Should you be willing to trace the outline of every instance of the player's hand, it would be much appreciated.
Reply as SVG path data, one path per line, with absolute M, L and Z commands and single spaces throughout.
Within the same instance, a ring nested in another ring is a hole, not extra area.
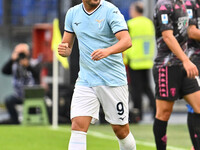
M 58 51 L 59 55 L 61 55 L 63 57 L 68 57 L 71 53 L 71 49 L 69 47 L 68 43 L 62 43 L 58 45 Z
M 107 57 L 108 55 L 109 57 L 109 51 L 106 49 L 96 49 L 98 50 L 93 51 L 92 55 L 91 53 L 92 60 L 97 61 L 98 61 L 102 59 Z
M 185 69 L 187 73 L 187 77 L 190 78 L 196 78 L 194 77 L 199 75 L 199 73 L 197 68 L 189 59 L 184 61 L 183 62 L 183 66 Z

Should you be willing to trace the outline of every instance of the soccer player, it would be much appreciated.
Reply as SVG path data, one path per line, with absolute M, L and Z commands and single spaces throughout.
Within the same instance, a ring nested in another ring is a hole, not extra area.
M 155 10 L 154 16 L 154 20 L 156 31 L 156 36 L 158 52 L 155 62 L 153 71 L 155 84 L 156 84 L 156 116 L 153 127 L 156 145 L 158 150 L 166 150 L 167 140 L 166 132 L 167 130 L 167 124 L 173 109 L 174 102 L 182 96 L 193 108 L 196 115 L 194 122 L 196 129 L 200 130 L 200 93 L 198 83 L 194 76 L 198 76 L 198 70 L 196 66 L 192 63 L 184 52 L 187 50 L 187 37 L 188 17 L 185 5 L 182 0 L 158 0 Z
M 188 50 L 187 52 L 188 56 L 190 59 L 199 69 L 200 71 L 200 18 L 200 1 L 198 0 L 185 0 L 185 2 L 187 9 L 189 20 L 188 34 L 189 38 L 188 43 Z M 196 125 L 194 120 L 198 117 L 199 118 L 200 116 L 196 114 L 190 105 L 188 105 L 188 118 L 187 122 L 190 135 L 193 145 L 195 149 L 196 150 L 200 149 L 200 129 L 196 127 L 198 125 Z M 198 126 L 200 124 L 199 122 Z
M 121 52 L 122 52 L 131 47 L 131 39 L 128 33 L 127 26 L 123 16 L 118 9 L 112 4 L 103 0 L 82 0 L 82 3 L 68 10 L 65 20 L 65 30 L 62 42 L 58 47 L 58 51 L 61 56 L 68 57 L 71 53 L 75 36 L 77 37 L 79 46 L 80 56 L 80 69 L 78 78 L 76 83 L 72 100 L 71 109 L 72 130 L 69 145 L 69 150 L 86 150 L 86 136 L 90 123 L 93 123 L 98 119 L 100 103 L 102 106 L 105 114 L 105 118 L 111 125 L 119 141 L 120 150 L 136 150 L 136 144 L 134 138 L 129 129 L 128 118 L 128 90 L 126 76 L 125 66 L 124 66 Z

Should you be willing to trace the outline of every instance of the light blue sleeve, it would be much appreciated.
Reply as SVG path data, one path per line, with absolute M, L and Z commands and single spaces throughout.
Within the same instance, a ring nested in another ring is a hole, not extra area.
M 107 20 L 111 28 L 113 33 L 116 34 L 116 33 L 124 30 L 128 30 L 126 22 L 123 15 L 121 13 L 117 7 L 115 7 L 111 8 L 108 12 L 108 15 Z
M 67 13 L 66 12 L 65 21 L 64 30 L 67 32 L 74 33 L 74 31 L 72 25 L 73 13 L 73 9 L 71 9 L 73 8 L 69 9 Z

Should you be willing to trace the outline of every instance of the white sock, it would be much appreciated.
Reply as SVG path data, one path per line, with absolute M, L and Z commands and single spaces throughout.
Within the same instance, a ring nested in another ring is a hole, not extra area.
M 71 133 L 71 135 L 69 143 L 68 150 L 86 150 L 86 137 L 87 133 L 85 132 L 80 131 L 76 131 L 72 130 Z
M 136 150 L 136 143 L 134 138 L 131 132 L 130 132 L 126 138 L 122 139 L 118 139 L 119 144 L 120 148 L 120 150 Z

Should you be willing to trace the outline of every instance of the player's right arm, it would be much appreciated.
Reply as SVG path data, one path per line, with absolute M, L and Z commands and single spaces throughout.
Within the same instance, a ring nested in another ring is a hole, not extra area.
M 59 56 L 60 55 L 64 57 L 66 57 L 70 56 L 71 52 L 72 52 L 72 48 L 74 43 L 75 35 L 72 25 L 72 21 L 74 17 L 73 16 L 73 8 L 70 8 L 66 14 L 65 19 L 64 31 L 65 30 L 63 37 L 62 42 L 63 43 L 59 44 L 58 49 Z
M 195 76 L 198 76 L 198 70 L 196 66 L 192 63 L 183 51 L 178 42 L 174 36 L 173 34 L 173 30 L 166 30 L 162 32 L 162 36 L 164 41 L 172 52 L 177 56 L 177 58 L 181 60 L 189 78 L 195 78 Z
M 70 55 L 72 51 L 73 46 L 75 37 L 75 34 L 74 33 L 70 33 L 65 31 L 63 37 L 61 45 L 60 43 L 58 47 L 58 51 L 59 55 L 64 56 L 62 57 L 66 57 L 70 56 Z

